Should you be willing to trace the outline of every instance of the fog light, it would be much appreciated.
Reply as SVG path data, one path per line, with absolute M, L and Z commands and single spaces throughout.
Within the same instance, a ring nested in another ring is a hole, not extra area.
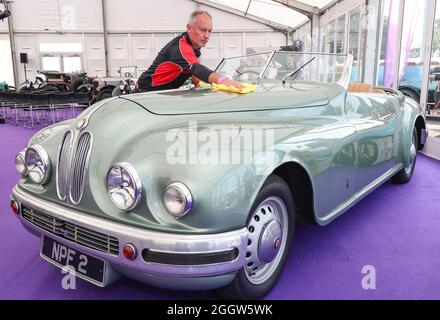
M 164 195 L 164 203 L 166 208 L 170 214 L 177 218 L 180 218 L 184 216 L 189 213 L 192 208 L 193 203 L 192 196 L 190 191 L 184 184 L 179 182 L 175 182 L 170 184 L 166 189 Z
M 19 210 L 18 203 L 16 201 L 12 200 L 11 201 L 11 208 L 14 213 L 14 214 L 18 214 Z
M 128 259 L 129 260 L 133 260 L 136 258 L 137 254 L 136 248 L 131 244 L 125 244 L 123 248 L 123 253 L 124 257 Z

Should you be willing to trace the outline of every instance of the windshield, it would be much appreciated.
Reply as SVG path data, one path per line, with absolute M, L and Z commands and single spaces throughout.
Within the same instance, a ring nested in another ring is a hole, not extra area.
M 352 59 L 352 55 L 345 55 L 318 53 L 309 53 L 285 51 L 272 52 L 262 53 L 230 58 L 226 58 L 216 67 L 216 72 L 222 73 L 228 77 L 237 81 L 256 84 L 266 80 L 275 80 L 284 81 L 302 80 L 339 83 L 345 87 L 348 86 L 349 71 L 351 70 Z

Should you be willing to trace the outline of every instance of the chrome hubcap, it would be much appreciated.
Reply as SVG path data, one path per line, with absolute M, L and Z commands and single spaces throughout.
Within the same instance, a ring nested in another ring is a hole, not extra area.
M 246 255 L 245 273 L 248 280 L 252 283 L 256 285 L 263 283 L 271 277 L 277 268 L 281 260 L 286 244 L 286 239 L 288 223 L 288 218 L 287 209 L 283 201 L 277 197 L 269 197 L 260 204 L 253 214 L 248 225 L 249 234 L 248 239 L 248 245 Z
M 279 249 L 281 244 L 281 240 L 282 232 L 280 222 L 274 219 L 264 225 L 261 235 L 259 243 L 259 252 L 260 260 L 266 263 L 270 263 L 275 257 Z
M 413 134 L 410 150 L 410 158 L 408 166 L 405 169 L 405 171 L 406 175 L 410 175 L 413 169 L 416 157 L 417 150 L 416 149 L 416 144 L 414 135 Z

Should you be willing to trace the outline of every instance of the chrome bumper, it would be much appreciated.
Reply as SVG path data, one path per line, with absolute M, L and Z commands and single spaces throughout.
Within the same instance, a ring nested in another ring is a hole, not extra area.
M 119 270 L 124 269 L 160 276 L 193 278 L 200 277 L 207 277 L 221 275 L 236 271 L 244 265 L 247 243 L 248 232 L 246 228 L 224 233 L 196 235 L 174 234 L 152 231 L 124 225 L 84 214 L 80 212 L 36 197 L 15 185 L 10 198 L 18 202 L 21 211 L 17 216 L 25 227 L 37 233 L 46 235 L 70 247 L 99 258 L 116 265 Z M 117 238 L 119 242 L 119 251 L 118 255 L 102 252 L 74 242 L 47 231 L 23 218 L 21 209 L 23 205 L 31 209 L 78 226 Z M 169 264 L 146 262 L 140 253 L 145 249 L 162 256 L 169 254 L 187 255 L 196 254 L 216 254 L 233 250 L 239 252 L 233 261 L 208 264 L 189 265 Z M 128 260 L 122 255 L 123 246 L 128 243 L 132 244 L 137 248 L 139 253 L 133 261 Z

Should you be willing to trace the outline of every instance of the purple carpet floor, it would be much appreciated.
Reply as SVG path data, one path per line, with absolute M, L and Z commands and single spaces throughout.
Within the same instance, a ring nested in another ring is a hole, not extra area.
M 295 231 L 294 242 L 285 268 L 278 282 L 266 299 L 440 299 L 440 163 L 419 153 L 413 180 L 403 186 L 386 183 L 328 226 L 298 225 Z M 64 290 L 61 285 L 63 275 L 60 270 L 42 260 L 39 255 L 40 241 L 25 230 L 13 215 L 9 207 L 9 194 L 18 177 L 14 165 L 14 157 L 35 131 L 0 123 L 0 299 L 216 299 L 216 295 L 210 292 L 184 292 L 165 290 L 145 285 L 129 279 L 123 278 L 105 288 L 100 288 L 78 279 L 76 290 Z M 365 275 L 361 272 L 365 265 L 374 267 L 376 279 L 375 289 L 365 290 L 362 285 Z

